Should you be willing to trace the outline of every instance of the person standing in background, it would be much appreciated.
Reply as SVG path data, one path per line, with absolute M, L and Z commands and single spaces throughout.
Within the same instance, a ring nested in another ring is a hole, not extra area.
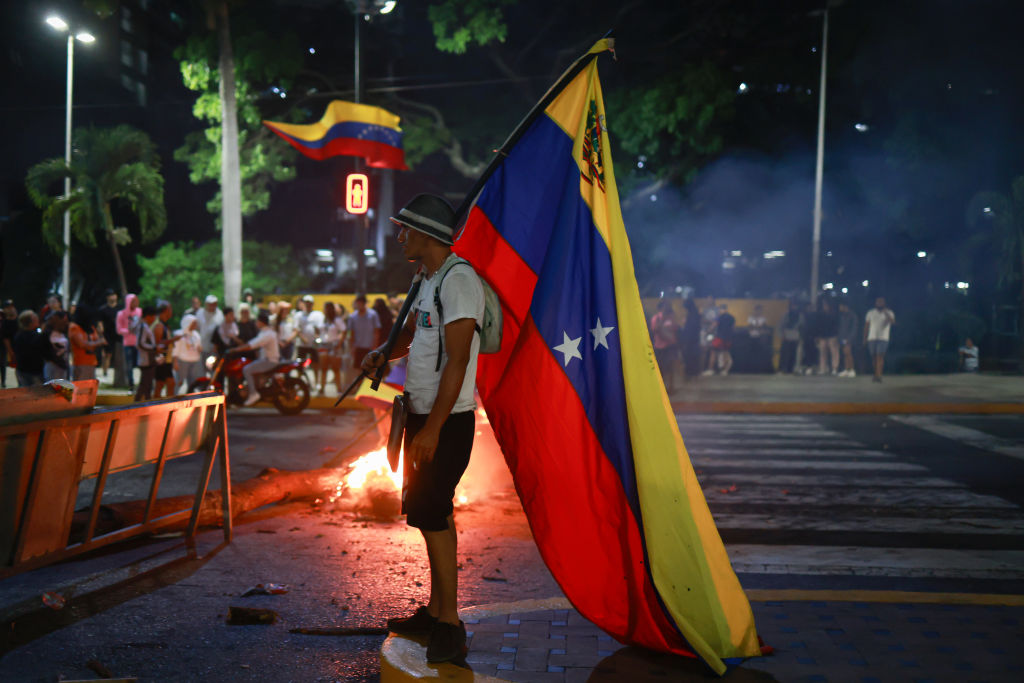
M 118 297 L 117 293 L 111 289 L 107 289 L 105 293 L 105 304 L 97 310 L 97 317 L 100 330 L 107 343 L 99 349 L 101 360 L 102 373 L 105 375 L 117 358 L 121 358 L 123 364 L 123 348 L 121 344 L 121 338 L 117 331 Z
M 256 322 L 253 316 L 253 308 L 248 304 L 244 302 L 239 304 L 237 325 L 238 329 L 238 338 L 243 344 L 248 342 L 258 334 L 258 330 Z M 242 355 L 250 358 L 255 359 L 258 352 L 248 352 Z
M 677 329 L 671 302 L 666 299 L 661 299 L 658 304 L 656 313 L 652 316 L 649 325 L 655 356 L 657 360 L 667 392 L 671 395 L 674 391 L 674 372 L 675 360 L 678 348 Z
M 19 388 L 44 384 L 44 367 L 48 344 L 39 329 L 39 319 L 33 310 L 26 310 L 19 313 L 18 320 L 19 330 L 16 334 L 12 343 L 16 368 L 16 374 Z
M 343 316 L 335 303 L 329 301 L 324 304 L 324 327 L 320 350 L 321 364 L 319 386 L 319 394 L 323 396 L 327 383 L 327 377 L 328 371 L 332 371 L 339 396 L 342 391 L 342 345 L 346 331 L 346 324 Z
M 704 373 L 708 375 L 714 374 L 716 368 L 726 377 L 729 373 L 733 364 L 731 352 L 735 328 L 735 318 L 728 311 L 727 304 L 720 305 L 713 339 L 711 345 L 711 368 Z
M 894 324 L 894 313 L 888 308 L 884 297 L 877 297 L 875 307 L 868 311 L 865 318 L 864 339 L 873 362 L 874 373 L 873 382 L 882 382 L 885 355 L 889 343 L 891 329 Z
M 838 374 L 842 377 L 856 377 L 854 358 L 852 349 L 858 334 L 858 318 L 845 301 L 839 303 L 839 317 L 838 340 L 843 356 L 844 369 Z
M 214 332 L 224 321 L 224 316 L 222 311 L 217 307 L 218 299 L 214 294 L 209 294 L 205 299 L 203 308 L 199 309 L 195 314 L 199 324 L 199 330 L 202 341 L 202 346 L 204 354 L 210 355 L 216 352 L 213 336 Z
M 154 380 L 155 384 L 154 398 L 159 398 L 163 395 L 170 397 L 175 396 L 175 380 L 173 370 L 173 346 L 177 339 L 172 333 L 168 323 L 172 315 L 172 306 L 168 301 L 159 300 L 156 307 L 158 318 L 154 325 L 154 334 L 157 346 L 156 350 Z
M 700 374 L 701 346 L 701 315 L 692 297 L 684 300 L 683 306 L 686 313 L 686 317 L 680 336 L 680 343 L 684 366 L 684 376 L 689 379 Z
M 395 317 L 387 303 L 383 298 L 377 298 L 374 303 L 372 308 L 377 315 L 380 322 L 380 327 L 378 331 L 378 344 L 384 343 L 391 332 L 394 322 Z
M 965 345 L 959 348 L 958 353 L 960 360 L 960 365 L 963 372 L 977 372 L 979 369 L 979 358 L 980 350 L 973 342 L 972 338 L 967 337 L 965 341 Z
M 138 327 L 141 319 L 141 310 L 138 303 L 138 297 L 134 294 L 127 294 L 125 298 L 125 306 L 116 316 L 116 331 L 121 336 L 124 354 L 124 361 L 126 378 L 129 389 L 135 389 L 134 376 L 134 370 L 138 363 L 137 337 L 135 331 Z
M 157 343 L 153 329 L 157 316 L 156 308 L 152 306 L 147 306 L 142 309 L 142 316 L 137 325 L 135 331 L 140 373 L 140 378 L 134 398 L 135 401 L 148 400 L 152 397 L 152 393 L 156 367 Z
M 18 319 L 18 313 L 12 299 L 6 299 L 3 304 L 2 313 L 0 313 L 0 388 L 7 388 L 7 367 L 14 367 L 16 363 L 13 348 L 13 341 L 19 330 Z
M 181 329 L 177 334 L 178 338 L 174 345 L 172 352 L 173 366 L 177 376 L 177 384 L 188 393 L 192 388 L 193 383 L 202 375 L 203 367 L 201 340 L 198 330 L 198 322 L 195 316 L 191 314 L 185 314 L 181 321 Z
M 43 326 L 43 335 L 48 344 L 44 347 L 45 351 L 44 378 L 48 381 L 56 379 L 69 379 L 70 371 L 68 360 L 69 342 L 67 337 L 68 325 L 68 314 L 62 310 L 58 310 L 49 314 Z
M 831 358 L 831 375 L 838 375 L 839 359 L 839 345 L 838 341 L 839 323 L 839 318 L 831 301 L 825 298 L 820 298 L 819 304 L 815 342 L 817 346 L 819 357 L 819 366 L 818 370 L 820 375 L 825 375 L 829 373 L 829 358 Z
M 795 301 L 791 301 L 787 312 L 783 319 L 781 326 L 781 335 L 782 339 L 778 373 L 792 374 L 797 368 L 798 353 L 804 324 L 804 317 L 799 304 Z
M 363 294 L 359 294 L 354 301 L 355 310 L 349 317 L 347 322 L 348 332 L 352 342 L 353 369 L 361 368 L 362 360 L 375 348 L 381 323 L 375 311 L 367 307 L 367 297 Z
M 68 335 L 71 347 L 73 364 L 72 373 L 72 379 L 76 381 L 92 379 L 96 379 L 96 369 L 98 362 L 96 354 L 107 343 L 105 338 L 99 334 L 95 328 L 94 319 L 88 307 L 80 303 L 76 309 L 74 319 L 69 326 Z

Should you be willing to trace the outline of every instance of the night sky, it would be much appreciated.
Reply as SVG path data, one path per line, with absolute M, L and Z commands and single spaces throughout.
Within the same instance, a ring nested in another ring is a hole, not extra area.
M 728 75 L 736 89 L 730 114 L 721 120 L 722 150 L 700 164 L 692 180 L 629 199 L 626 218 L 645 294 L 691 285 L 699 294 L 771 296 L 806 290 L 809 274 L 821 19 L 819 2 L 746 3 L 742 2 L 520 2 L 507 9 L 508 40 L 496 50 L 473 48 L 464 56 L 436 51 L 424 3 L 401 0 L 393 13 L 363 25 L 366 101 L 402 112 L 394 96 L 435 105 L 461 134 L 467 157 L 484 161 L 572 59 L 613 28 L 619 61 L 603 60 L 601 67 L 620 186 L 633 189 L 655 179 L 658 172 L 617 148 L 616 131 L 632 123 L 616 116 L 614 93 L 664 78 L 686 63 L 708 63 Z M 909 302 L 947 281 L 970 279 L 993 301 L 1007 295 L 984 270 L 984 253 L 972 261 L 964 256 L 967 204 L 978 190 L 1007 191 L 1013 178 L 1024 173 L 1020 125 L 1024 108 L 1018 31 L 1022 13 L 1018 2 L 847 1 L 831 9 L 823 238 L 822 278 L 840 287 L 872 281 L 866 297 L 885 289 Z M 120 83 L 117 16 L 100 21 L 73 2 L 62 3 L 97 33 L 97 45 L 76 49 L 75 126 L 129 123 L 147 131 L 160 146 L 170 226 L 161 241 L 216 239 L 213 217 L 203 208 L 215 188 L 189 184 L 186 168 L 171 157 L 186 133 L 201 127 L 190 111 L 195 95 L 183 87 L 171 51 L 191 32 L 204 30 L 203 17 L 190 2 L 147 3 L 150 55 L 146 107 Z M 23 191 L 24 173 L 34 162 L 63 154 L 65 44 L 45 23 L 43 3 L 3 3 L 0 120 L 6 133 L 0 167 L 4 257 L 3 293 L 59 277 L 59 263 L 29 233 L 39 222 Z M 339 90 L 352 89 L 352 16 L 343 2 L 250 2 L 233 12 L 233 28 L 293 32 L 305 50 L 306 81 L 296 83 L 293 94 L 325 77 Z M 297 158 L 298 180 L 275 188 L 270 209 L 245 221 L 245 238 L 285 242 L 303 248 L 350 244 L 343 225 L 333 220 L 339 179 L 351 168 L 348 159 L 317 162 Z M 446 193 L 455 204 L 472 184 L 437 153 L 397 179 L 395 199 L 399 204 L 421 191 Z M 296 103 L 266 92 L 265 118 L 277 119 Z M 301 107 L 316 121 L 326 102 L 306 98 Z M 733 269 L 723 270 L 723 254 L 742 252 Z M 786 257 L 764 262 L 763 252 L 784 250 Z M 151 254 L 160 243 L 130 247 Z M 163 19 L 172 9 L 182 19 L 178 24 Z M 98 253 L 96 273 L 107 268 Z

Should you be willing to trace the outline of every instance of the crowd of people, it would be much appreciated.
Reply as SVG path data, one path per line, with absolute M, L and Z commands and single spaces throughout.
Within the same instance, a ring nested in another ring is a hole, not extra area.
M 50 295 L 42 307 L 19 309 L 11 299 L 4 300 L 0 322 L 0 379 L 3 387 L 14 386 L 7 369 L 13 369 L 17 386 L 32 386 L 56 379 L 82 380 L 96 379 L 132 390 L 136 401 L 188 392 L 206 371 L 205 359 L 235 351 L 253 355 L 256 373 L 270 360 L 309 359 L 318 392 L 323 395 L 330 379 L 341 392 L 345 379 L 359 372 L 360 360 L 388 336 L 401 301 L 395 297 L 378 297 L 370 307 L 366 295 L 356 296 L 351 313 L 341 304 L 329 300 L 317 311 L 313 295 L 303 295 L 295 311 L 287 300 L 258 303 L 252 291 L 247 289 L 237 309 L 221 305 L 218 296 L 192 297 L 190 307 L 177 318 L 171 304 L 163 299 L 144 306 L 135 294 L 127 294 L 122 305 L 119 294 L 109 289 L 100 307 L 77 301 L 66 312 L 58 295 Z M 274 348 L 269 353 L 264 340 L 272 336 Z M 253 345 L 264 330 L 258 346 Z
M 858 374 L 854 348 L 864 346 L 870 358 L 874 381 L 882 382 L 884 360 L 895 316 L 881 296 L 862 318 L 844 301 L 821 297 L 815 306 L 791 302 L 777 329 L 781 342 L 777 367 L 773 361 L 774 328 L 770 327 L 761 304 L 755 305 L 745 328 L 737 328 L 737 322 L 725 303 L 716 303 L 712 297 L 702 311 L 691 297 L 682 302 L 685 315 L 683 325 L 678 325 L 671 300 L 662 299 L 650 321 L 652 343 L 668 392 L 674 392 L 676 369 L 681 360 L 684 376 L 729 374 L 734 364 L 734 345 L 742 331 L 745 367 L 754 372 L 776 372 L 784 374 L 811 374 L 854 377 Z M 976 364 L 976 352 L 969 349 L 960 353 Z

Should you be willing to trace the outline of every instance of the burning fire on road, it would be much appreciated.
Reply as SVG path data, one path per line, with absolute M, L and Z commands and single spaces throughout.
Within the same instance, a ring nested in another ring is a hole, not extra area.
M 400 515 L 404 451 L 400 458 L 397 472 L 392 472 L 388 463 L 386 448 L 381 447 L 361 456 L 348 464 L 336 485 L 327 497 L 327 502 L 336 508 L 379 519 L 388 519 Z M 465 508 L 491 490 L 511 486 L 511 478 L 484 411 L 479 408 L 476 412 L 476 432 L 470 464 L 456 491 L 454 502 L 456 509 Z

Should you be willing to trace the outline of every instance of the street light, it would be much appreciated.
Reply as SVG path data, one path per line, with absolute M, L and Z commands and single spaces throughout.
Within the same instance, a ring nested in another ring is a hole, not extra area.
M 45 20 L 48 25 L 58 31 L 67 32 L 67 74 L 66 97 L 65 142 L 65 163 L 70 168 L 71 160 L 72 111 L 74 39 L 89 45 L 95 41 L 95 37 L 86 31 L 80 29 L 76 34 L 64 19 L 56 15 L 49 15 Z M 63 305 L 65 310 L 70 310 L 70 219 L 69 212 L 65 211 L 63 223 L 63 270 L 62 277 Z M 64 193 L 65 197 L 69 196 L 71 191 L 71 176 L 65 176 Z

